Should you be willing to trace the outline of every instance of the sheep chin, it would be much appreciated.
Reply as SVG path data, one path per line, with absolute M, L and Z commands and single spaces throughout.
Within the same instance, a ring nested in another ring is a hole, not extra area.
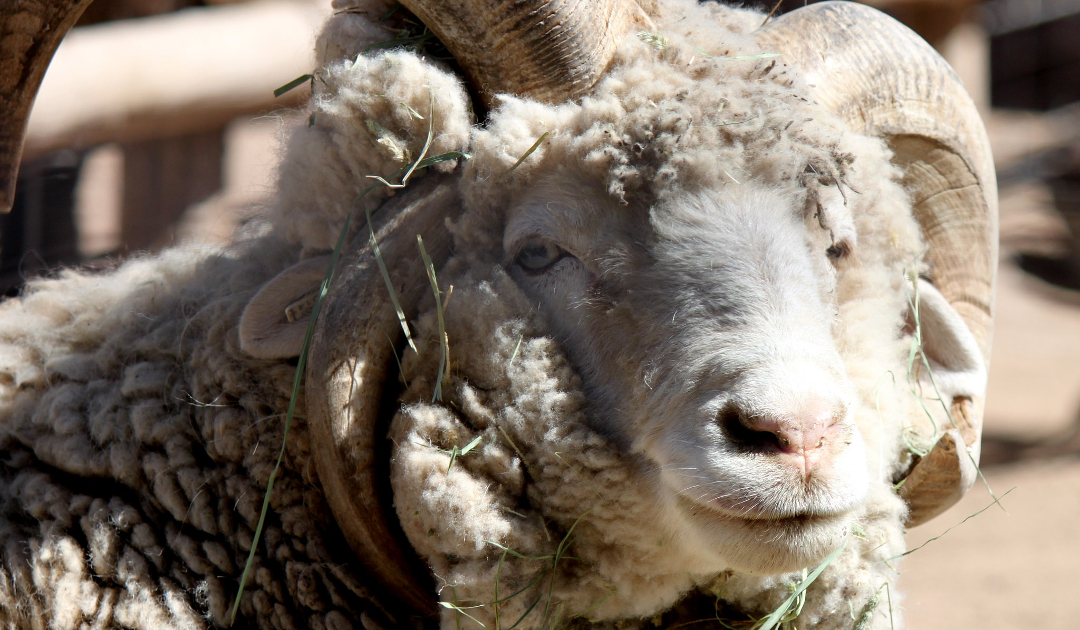
M 750 574 L 763 575 L 786 573 L 808 567 L 818 563 L 840 546 L 849 535 L 855 514 L 850 513 L 827 516 L 803 516 L 770 520 L 736 520 L 722 526 L 728 536 L 738 539 L 738 543 L 728 547 L 723 553 L 733 569 Z

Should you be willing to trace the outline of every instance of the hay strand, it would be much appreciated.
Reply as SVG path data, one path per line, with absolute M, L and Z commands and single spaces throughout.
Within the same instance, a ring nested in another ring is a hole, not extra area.
M 929 539 L 917 547 L 896 556 L 888 558 L 888 561 L 895 560 L 911 554 L 921 549 L 930 543 L 935 541 L 941 538 L 954 529 L 962 525 L 971 519 L 981 514 L 995 505 L 1000 505 L 999 500 L 996 496 L 991 503 L 976 512 L 969 515 L 960 522 L 950 527 L 940 534 Z M 1002 494 L 1000 498 L 1003 498 L 1017 488 L 1015 486 Z
M 518 168 L 531 154 L 536 151 L 548 136 L 550 132 L 544 132 L 524 154 L 520 156 L 516 162 L 502 173 L 497 179 L 497 181 L 505 178 Z

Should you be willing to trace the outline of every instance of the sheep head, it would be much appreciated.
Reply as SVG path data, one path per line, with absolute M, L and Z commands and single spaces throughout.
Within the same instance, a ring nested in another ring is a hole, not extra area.
M 475 183 L 499 179 L 500 172 L 463 169 L 469 185 L 446 184 L 439 203 L 430 202 L 431 188 L 396 203 L 455 219 L 468 207 L 456 230 L 459 241 L 493 253 L 546 315 L 550 332 L 563 341 L 593 399 L 590 423 L 627 452 L 644 454 L 659 473 L 659 484 L 705 548 L 722 548 L 727 565 L 762 572 L 809 564 L 837 545 L 868 484 L 866 459 L 879 449 L 865 447 L 850 415 L 852 396 L 832 337 L 836 303 L 828 280 L 852 249 L 844 196 L 842 178 L 823 173 L 819 184 L 805 184 L 804 164 L 790 174 L 803 194 L 779 184 L 767 192 L 750 185 L 736 197 L 706 187 L 670 195 L 629 178 L 595 175 L 618 171 L 601 155 L 576 152 L 569 132 L 562 148 L 536 158 L 534 170 L 519 169 L 511 176 L 529 184 L 491 194 Z M 883 136 L 890 144 L 928 246 L 926 279 L 916 283 L 923 297 L 924 349 L 940 376 L 956 427 L 943 431 L 936 446 L 915 464 L 900 492 L 911 508 L 910 523 L 921 523 L 954 503 L 973 482 L 991 317 L 996 239 L 996 194 L 985 134 L 957 78 L 928 46 L 907 30 L 871 9 L 840 3 L 823 3 L 786 15 L 753 34 L 762 50 L 782 52 L 788 70 L 812 85 L 810 95 L 856 132 Z M 375 297 L 384 290 L 371 262 L 356 262 L 370 270 L 341 277 L 317 335 L 308 384 L 313 422 L 324 423 L 324 484 L 340 483 L 334 508 L 340 523 L 357 523 L 354 546 L 400 584 L 417 605 L 426 598 L 389 555 L 393 536 L 372 537 L 383 520 L 374 488 L 375 416 L 381 398 L 365 384 L 383 382 L 394 361 L 384 337 L 398 328 L 392 306 Z M 473 149 L 505 150 L 508 167 L 540 133 L 546 110 L 511 98 L 501 108 L 521 108 L 515 120 L 538 120 L 514 144 L 499 146 L 476 133 Z M 771 261 L 756 269 L 717 263 L 708 281 L 680 281 L 694 274 L 678 266 L 697 256 L 716 257 L 722 246 Z M 770 496 L 762 484 L 727 497 L 723 491 L 695 490 L 680 468 L 694 468 L 716 488 L 742 473 L 761 474 L 781 488 Z M 753 229 L 753 222 L 718 219 L 726 213 L 771 216 L 793 247 L 781 247 Z M 397 254 L 389 255 L 394 234 L 387 231 L 382 251 L 390 268 L 415 257 L 410 227 Z M 754 307 L 784 318 L 782 304 L 794 314 L 780 326 L 740 326 Z M 775 270 L 794 294 L 772 296 L 744 274 L 766 277 Z M 422 295 L 424 278 L 419 270 L 394 282 Z M 381 305 L 357 320 L 356 295 L 369 295 Z M 340 344 L 341 330 L 370 331 L 352 333 L 364 347 Z M 747 540 L 779 540 L 766 555 Z M 755 300 L 722 308 L 740 293 Z M 471 224 L 481 206 L 495 214 Z M 695 243 L 693 231 L 720 239 Z M 603 108 L 587 97 L 576 106 Z M 778 387 L 784 377 L 805 386 Z M 566 166 L 566 157 L 577 157 L 580 168 Z M 584 93 L 576 86 L 560 98 Z

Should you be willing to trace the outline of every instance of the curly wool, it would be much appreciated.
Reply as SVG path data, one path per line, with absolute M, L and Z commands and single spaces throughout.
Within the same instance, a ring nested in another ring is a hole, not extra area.
M 853 135 L 835 114 L 804 97 L 808 90 L 796 73 L 783 64 L 782 58 L 761 49 L 750 33 L 761 24 L 761 13 L 712 4 L 670 2 L 656 19 L 658 32 L 628 37 L 618 49 L 611 68 L 592 93 L 579 101 L 553 106 L 505 95 L 485 127 L 475 131 L 470 147 L 474 157 L 464 165 L 462 192 L 469 210 L 459 226 L 459 239 L 469 236 L 469 247 L 484 252 L 500 251 L 502 233 L 501 209 L 506 208 L 543 174 L 557 174 L 565 167 L 586 179 L 599 183 L 613 198 L 644 207 L 698 189 L 755 180 L 774 186 L 782 193 L 815 194 L 823 187 L 837 186 L 850 176 Z M 507 177 L 502 175 L 546 132 L 545 142 Z
M 392 51 L 370 56 L 341 59 L 328 64 L 313 81 L 316 88 L 310 103 L 313 124 L 293 130 L 279 170 L 275 196 L 268 210 L 269 219 L 289 240 L 303 244 L 307 256 L 332 250 L 348 213 L 375 210 L 391 191 L 372 177 L 400 180 L 401 172 L 422 157 L 430 133 L 431 141 L 426 153 L 429 157 L 467 148 L 472 120 L 464 88 L 458 78 L 410 52 Z M 429 167 L 444 172 L 454 170 L 457 160 L 449 160 Z M 343 35 L 349 32 L 338 33 L 333 23 L 330 34 Z
M 105 275 L 65 271 L 57 279 L 33 281 L 19 300 L 9 301 L 0 310 L 0 419 L 0 544 L 0 626 L 7 628 L 123 627 L 151 630 L 226 627 L 279 446 L 294 368 L 286 363 L 256 361 L 240 352 L 237 331 L 239 316 L 256 287 L 297 255 L 296 248 L 267 237 L 223 251 L 173 251 L 130 262 Z M 307 427 L 299 417 L 290 431 L 285 460 L 271 495 L 271 508 L 239 611 L 239 619 L 256 627 L 352 628 L 361 614 L 384 618 L 372 598 L 362 570 L 333 551 L 344 545 L 324 501 L 308 451 Z

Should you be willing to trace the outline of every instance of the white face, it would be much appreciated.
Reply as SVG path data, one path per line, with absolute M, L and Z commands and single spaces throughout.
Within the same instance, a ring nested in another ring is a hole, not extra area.
M 627 453 L 644 461 L 644 482 L 654 484 L 683 543 L 695 547 L 714 564 L 754 572 L 780 572 L 807 566 L 832 551 L 846 536 L 851 512 L 861 504 L 869 485 L 864 445 L 851 416 L 856 399 L 833 340 L 835 265 L 852 247 L 835 235 L 853 233 L 849 226 L 834 225 L 779 194 L 750 185 L 691 195 L 647 209 L 621 206 L 584 186 L 540 187 L 510 211 L 504 238 L 508 269 L 517 283 L 536 302 L 583 378 L 594 427 Z

